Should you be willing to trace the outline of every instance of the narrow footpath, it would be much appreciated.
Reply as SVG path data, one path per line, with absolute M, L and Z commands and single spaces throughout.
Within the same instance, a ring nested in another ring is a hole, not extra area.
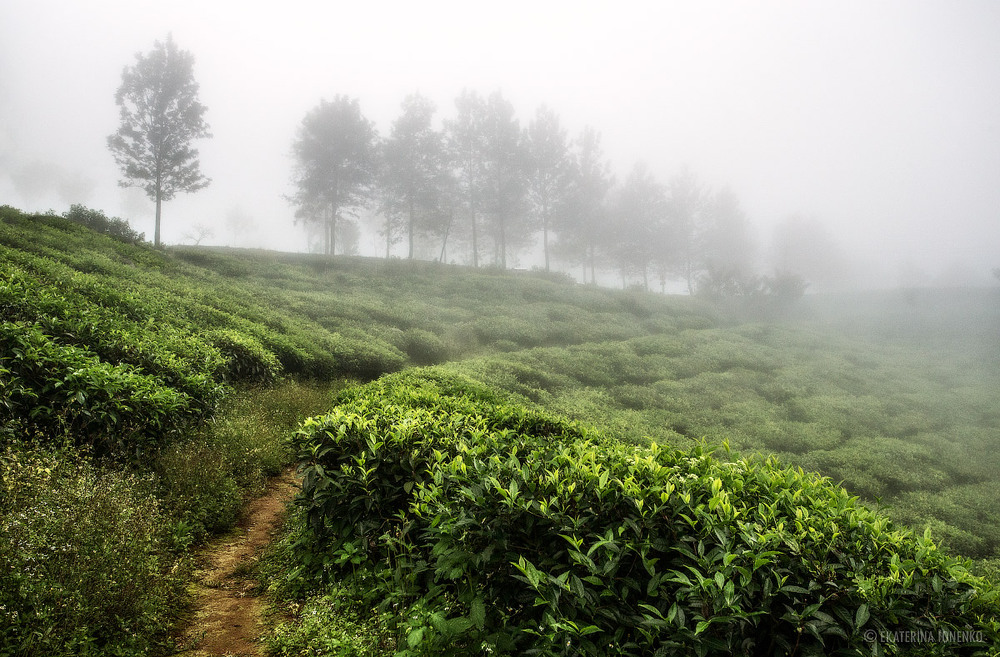
M 264 628 L 262 616 L 263 602 L 253 594 L 258 583 L 254 580 L 251 566 L 274 537 L 287 506 L 300 488 L 292 467 L 269 482 L 265 493 L 250 503 L 243 519 L 232 534 L 212 542 L 205 547 L 199 558 L 201 565 L 196 574 L 194 616 L 191 623 L 177 639 L 183 649 L 177 654 L 189 657 L 262 657 L 264 653 L 260 638 Z

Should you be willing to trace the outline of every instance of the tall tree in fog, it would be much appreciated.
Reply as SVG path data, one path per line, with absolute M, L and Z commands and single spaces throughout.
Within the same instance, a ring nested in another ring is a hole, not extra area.
M 125 67 L 122 73 L 122 82 L 114 97 L 119 108 L 120 126 L 107 140 L 108 146 L 124 177 L 119 183 L 122 187 L 140 187 L 155 204 L 154 245 L 160 246 L 161 202 L 170 200 L 179 192 L 194 192 L 207 186 L 211 180 L 201 173 L 198 152 L 192 145 L 193 140 L 211 136 L 204 115 L 207 108 L 198 101 L 198 87 L 193 74 L 194 57 L 188 52 L 179 49 L 169 35 L 165 42 L 156 41 L 148 54 L 137 53 L 135 65 Z
M 730 188 L 726 187 L 706 195 L 704 202 L 700 244 L 703 267 L 715 277 L 722 277 L 736 281 L 747 279 L 752 275 L 757 248 L 745 213 L 741 207 L 739 198 Z
M 584 265 L 584 282 L 589 267 L 592 283 L 596 283 L 596 262 L 606 233 L 607 209 L 605 201 L 614 181 L 610 171 L 610 164 L 604 159 L 600 135 L 594 128 L 586 127 L 574 143 L 570 179 L 570 188 L 565 209 L 559 216 L 558 235 L 558 249 L 568 260 Z
M 443 136 L 433 129 L 432 121 L 435 110 L 434 104 L 417 93 L 407 97 L 402 104 L 402 113 L 392 126 L 390 135 L 384 144 L 383 155 L 382 185 L 384 202 L 383 212 L 388 216 L 404 216 L 408 245 L 408 258 L 414 258 L 414 241 L 419 222 L 438 212 L 441 179 L 444 160 Z M 391 227 L 387 220 L 387 230 Z
M 677 272 L 686 283 L 689 295 L 694 293 L 694 281 L 702 263 L 700 244 L 702 213 L 704 208 L 705 196 L 702 187 L 694 173 L 685 167 L 670 179 L 668 186 L 669 194 L 668 217 L 675 244 L 673 263 Z
M 479 267 L 479 242 L 478 227 L 481 202 L 480 198 L 484 173 L 483 168 L 485 145 L 484 128 L 486 120 L 486 103 L 479 94 L 473 91 L 464 90 L 455 101 L 457 112 L 455 118 L 445 121 L 446 143 L 450 162 L 455 172 L 459 194 L 462 198 L 471 244 L 473 267 Z
M 561 126 L 558 116 L 547 107 L 541 105 L 527 128 L 528 180 L 528 194 L 530 209 L 537 225 L 542 232 L 545 271 L 550 271 L 550 254 L 549 235 L 558 214 L 564 207 L 569 196 L 571 166 L 567 133 Z
M 495 260 L 501 269 L 506 269 L 508 253 L 514 253 L 530 239 L 530 232 L 525 225 L 526 159 L 525 145 L 519 123 L 514 114 L 514 106 L 497 91 L 487 99 L 483 133 L 485 146 L 483 161 L 483 199 L 492 230 L 495 249 Z
M 306 115 L 301 124 L 293 144 L 294 165 L 293 180 L 296 190 L 289 200 L 297 206 L 296 217 L 305 221 L 319 221 L 323 227 L 325 254 L 335 254 L 339 220 L 354 216 L 371 199 L 376 168 L 376 134 L 371 122 L 362 116 L 358 100 L 339 95 L 332 102 L 324 100 Z
M 611 204 L 611 222 L 612 234 L 608 240 L 610 256 L 625 280 L 632 276 L 637 276 L 641 279 L 645 290 L 649 290 L 649 274 L 661 247 L 659 236 L 665 227 L 667 201 L 665 188 L 649 172 L 644 164 L 639 163 L 635 166 L 623 185 L 614 192 Z

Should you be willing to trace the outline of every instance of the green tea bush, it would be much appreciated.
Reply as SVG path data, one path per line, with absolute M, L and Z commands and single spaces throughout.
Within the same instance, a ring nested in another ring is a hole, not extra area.
M 406 611 L 396 627 L 402 654 L 465 654 L 491 651 L 546 654 L 875 654 L 883 647 L 865 639 L 863 632 L 975 630 L 987 643 L 998 640 L 996 592 L 936 548 L 930 538 L 895 529 L 887 517 L 870 511 L 829 480 L 782 467 L 772 460 L 717 461 L 705 452 L 634 446 L 601 439 L 581 426 L 501 399 L 463 378 L 432 371 L 410 371 L 343 394 L 332 413 L 307 420 L 295 440 L 305 467 L 302 500 L 309 534 L 301 539 L 299 564 L 291 576 L 317 585 L 364 572 Z
M 405 351 L 411 360 L 418 365 L 429 365 L 444 362 L 450 357 L 451 349 L 438 335 L 422 329 L 411 329 L 405 333 Z
M 276 356 L 264 348 L 257 339 L 233 330 L 215 330 L 205 336 L 211 344 L 220 351 L 224 360 L 224 365 L 221 371 L 221 378 L 227 381 L 237 381 L 255 383 L 264 383 L 272 381 L 280 374 L 281 366 Z
M 84 655 L 145 654 L 162 638 L 183 597 L 184 563 L 172 554 L 168 521 L 152 493 L 152 480 L 121 471 L 107 471 L 67 452 L 40 451 L 8 446 L 0 455 L 0 621 L 0 655 Z
M 89 446 L 101 454 L 148 447 L 202 414 L 204 407 L 183 393 L 163 385 L 161 380 L 141 373 L 130 365 L 112 365 L 102 361 L 85 349 L 59 344 L 34 325 L 0 321 L 0 369 L 4 374 L 2 406 L 8 418 L 15 419 L 31 434 L 36 433 L 52 436 L 73 435 L 79 444 Z
M 79 204 L 71 205 L 70 211 L 63 215 L 66 219 L 85 226 L 97 232 L 108 235 L 120 241 L 131 244 L 144 244 L 144 234 L 135 232 L 126 220 L 119 218 L 108 218 L 103 211 L 91 209 Z

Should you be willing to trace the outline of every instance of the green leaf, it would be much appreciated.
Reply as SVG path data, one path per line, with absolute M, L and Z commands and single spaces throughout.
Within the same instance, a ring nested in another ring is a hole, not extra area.
M 475 626 L 480 630 L 483 630 L 485 625 L 485 606 L 481 597 L 476 597 L 470 605 L 470 619 Z
M 870 616 L 868 606 L 867 604 L 861 604 L 858 608 L 855 615 L 855 629 L 861 629 L 869 619 Z
M 407 638 L 407 643 L 410 648 L 416 648 L 422 641 L 424 633 L 424 628 L 420 627 L 413 630 L 408 633 Z

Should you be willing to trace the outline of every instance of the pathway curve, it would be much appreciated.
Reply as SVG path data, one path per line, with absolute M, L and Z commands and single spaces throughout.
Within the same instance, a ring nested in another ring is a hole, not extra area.
M 200 555 L 201 568 L 196 572 L 194 618 L 179 638 L 180 645 L 186 648 L 179 653 L 188 657 L 262 657 L 264 652 L 259 640 L 264 628 L 262 619 L 263 601 L 254 595 L 257 583 L 252 577 L 251 566 L 278 530 L 288 504 L 299 490 L 299 483 L 294 474 L 294 468 L 290 468 L 269 482 L 264 494 L 250 503 L 243 519 L 232 534 L 210 543 Z

